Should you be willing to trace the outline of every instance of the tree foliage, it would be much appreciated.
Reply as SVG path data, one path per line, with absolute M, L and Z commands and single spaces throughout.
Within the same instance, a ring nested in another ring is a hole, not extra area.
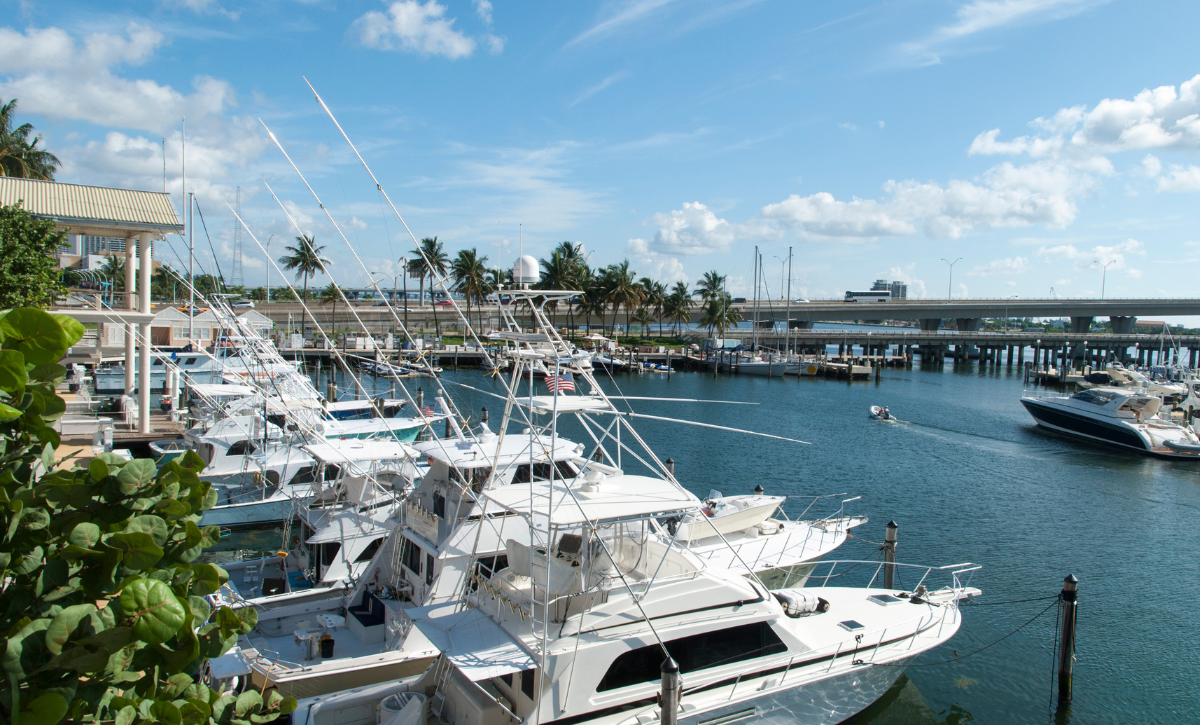
M 205 598 L 228 581 L 225 571 L 195 560 L 219 536 L 216 527 L 199 527 L 201 513 L 215 504 L 217 494 L 198 475 L 204 464 L 193 452 L 158 469 L 151 459 L 127 461 L 113 454 L 101 454 L 84 469 L 54 459 L 59 436 L 49 425 L 65 411 L 65 403 L 53 392 L 67 371 L 56 362 L 84 333 L 80 323 L 36 309 L 18 309 L 0 314 L 0 532 L 0 664 L 8 687 L 0 687 L 0 722 L 4 725 L 51 725 L 63 720 L 122 725 L 259 725 L 295 709 L 295 700 L 273 693 L 265 699 L 252 690 L 237 696 L 218 693 L 196 679 L 204 659 L 222 655 L 257 624 L 256 610 L 213 609 Z
M 56 156 L 43 148 L 37 148 L 42 139 L 40 134 L 29 139 L 34 130 L 32 125 L 28 123 L 13 127 L 18 100 L 13 99 L 0 107 L 0 176 L 5 176 L 44 180 L 52 180 L 60 162 Z
M 25 211 L 19 202 L 14 206 L 0 206 L 0 309 L 10 309 L 16 307 L 48 307 L 59 297 L 66 294 L 66 289 L 61 280 L 61 274 L 55 255 L 66 243 L 66 233 L 57 230 L 54 221 L 37 218 Z

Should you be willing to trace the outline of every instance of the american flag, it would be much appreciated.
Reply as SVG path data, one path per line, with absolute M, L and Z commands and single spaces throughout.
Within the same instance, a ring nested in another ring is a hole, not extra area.
M 425 417 L 434 417 L 435 413 L 434 409 L 430 406 L 426 406 L 422 408 L 422 412 Z
M 547 387 L 550 393 L 569 392 L 574 392 L 575 389 L 572 372 L 566 371 L 560 375 L 552 374 L 547 374 L 545 381 Z

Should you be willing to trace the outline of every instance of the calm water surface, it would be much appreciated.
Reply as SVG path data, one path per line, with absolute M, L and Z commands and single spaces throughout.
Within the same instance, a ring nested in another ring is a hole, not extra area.
M 1194 700 L 1200 689 L 1200 653 L 1192 638 L 1200 628 L 1200 609 L 1196 602 L 1200 537 L 1200 467 L 1111 452 L 1038 431 L 1018 401 L 1023 387 L 1019 372 L 971 366 L 886 371 L 880 381 L 850 382 L 808 378 L 715 377 L 701 373 L 624 375 L 603 383 L 610 392 L 627 395 L 725 399 L 758 403 L 752 406 L 630 400 L 633 411 L 752 429 L 811 442 L 805 445 L 656 421 L 635 421 L 638 430 L 661 458 L 674 457 L 678 479 L 700 496 L 715 488 L 727 494 L 748 493 L 760 483 L 768 493 L 807 496 L 846 492 L 863 497 L 849 510 L 872 519 L 835 554 L 838 559 L 872 559 L 889 518 L 899 522 L 899 561 L 938 565 L 970 561 L 984 566 L 971 583 L 983 590 L 985 603 L 1056 595 L 1069 572 L 1081 579 L 1075 694 L 1069 721 L 1077 723 L 1198 722 Z M 947 663 L 912 667 L 880 703 L 853 722 L 860 724 L 1048 722 L 1051 717 L 1051 671 L 1055 618 L 1053 609 L 1020 632 L 978 654 Z M 1015 630 L 1050 603 L 1037 602 L 964 608 L 964 626 L 948 645 L 919 657 L 914 664 L 938 663 L 971 653 Z M 467 390 L 451 388 L 465 410 L 488 405 L 495 426 L 502 403 Z M 495 390 L 498 386 L 475 371 L 446 371 L 447 380 Z M 867 419 L 871 404 L 887 405 L 903 422 L 890 425 Z M 796 516 L 808 503 L 789 501 L 788 512 Z M 811 513 L 831 513 L 837 505 L 820 503 Z M 271 531 L 254 534 L 272 548 Z

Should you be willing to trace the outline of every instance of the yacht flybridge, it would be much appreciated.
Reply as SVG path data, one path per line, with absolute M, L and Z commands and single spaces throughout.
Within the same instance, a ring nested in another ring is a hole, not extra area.
M 1093 387 L 1068 396 L 1037 397 L 1027 396 L 1021 398 L 1021 402 L 1039 426 L 1058 432 L 1112 446 L 1164 458 L 1200 461 L 1200 439 L 1192 429 L 1157 416 L 1164 402 L 1157 395 L 1122 387 Z

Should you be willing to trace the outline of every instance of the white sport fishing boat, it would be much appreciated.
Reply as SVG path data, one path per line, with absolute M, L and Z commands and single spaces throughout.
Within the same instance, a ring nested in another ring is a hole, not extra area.
M 1200 461 L 1200 440 L 1194 431 L 1173 421 L 1157 417 L 1164 401 L 1157 396 L 1125 388 L 1095 387 L 1078 392 L 1068 397 L 1022 397 L 1021 402 L 1039 426 L 1061 433 L 1097 442 L 1124 450 L 1132 450 L 1162 458 Z
M 770 590 L 750 569 L 711 564 L 692 544 L 698 539 L 720 540 L 743 524 L 756 530 L 781 502 L 767 497 L 718 497 L 729 510 L 719 513 L 682 488 L 663 467 L 651 475 L 629 475 L 616 464 L 623 446 L 611 431 L 602 438 L 617 449 L 597 448 L 604 462 L 578 458 L 576 476 L 562 476 L 550 465 L 547 480 L 473 490 L 476 505 L 468 509 L 479 521 L 467 574 L 455 599 L 410 609 L 388 599 L 355 605 L 371 614 L 396 666 L 434 665 L 417 677 L 304 700 L 293 716 L 295 723 L 366 725 L 371 712 L 403 700 L 431 700 L 411 713 L 411 723 L 509 724 L 513 721 L 627 723 L 650 722 L 664 646 L 688 679 L 681 703 L 687 722 L 706 722 L 744 712 L 813 716 L 813 722 L 840 722 L 875 701 L 901 675 L 903 662 L 951 637 L 961 623 L 957 601 L 976 592 L 960 583 L 957 574 L 975 570 L 970 564 L 948 569 L 949 585 L 930 595 L 921 576 L 919 594 L 870 586 Z M 596 387 L 591 396 L 528 396 L 510 391 L 510 408 L 531 421 L 550 415 L 545 429 L 554 441 L 560 413 L 585 413 L 598 417 L 610 403 Z M 640 444 L 626 417 L 613 422 Z M 489 546 L 489 539 L 503 541 L 503 560 Z M 639 460 L 658 461 L 647 449 Z

